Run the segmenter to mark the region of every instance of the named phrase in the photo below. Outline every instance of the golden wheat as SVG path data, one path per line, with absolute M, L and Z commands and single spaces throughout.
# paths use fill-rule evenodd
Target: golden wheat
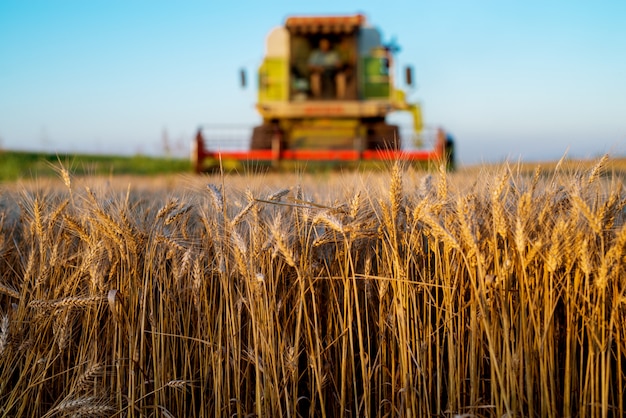
M 623 176 L 611 169 L 611 160 L 604 157 L 586 171 L 571 171 L 569 162 L 561 161 L 555 171 L 507 166 L 477 175 L 419 172 L 395 162 L 387 173 L 306 175 L 222 176 L 183 179 L 185 186 L 158 190 L 73 178 L 67 168 L 59 168 L 60 187 L 39 184 L 0 188 L 0 297 L 0 408 L 3 416 L 371 416 L 575 416 L 598 417 L 623 415 L 626 384 L 626 201 Z

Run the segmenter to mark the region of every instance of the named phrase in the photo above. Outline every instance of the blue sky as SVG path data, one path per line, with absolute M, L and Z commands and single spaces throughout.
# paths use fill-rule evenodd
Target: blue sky
M 381 29 L 385 41 L 395 37 L 402 49 L 397 58 L 400 65 L 413 64 L 418 87 L 409 97 L 422 103 L 425 123 L 444 127 L 456 137 L 459 160 L 466 164 L 520 159 L 534 161 L 559 158 L 567 152 L 570 157 L 593 157 L 606 153 L 626 156 L 626 1 L 451 0 L 431 1 L 283 1 L 261 2 L 126 0 L 1 0 L 0 5 L 0 147 L 11 149 L 113 153 L 162 154 L 164 131 L 176 152 L 185 154 L 198 124 L 227 123 L 252 125 L 261 120 L 254 110 L 255 82 L 242 91 L 238 83 L 238 68 L 247 68 L 250 81 L 262 58 L 266 34 L 291 14 L 365 13 L 369 21 Z

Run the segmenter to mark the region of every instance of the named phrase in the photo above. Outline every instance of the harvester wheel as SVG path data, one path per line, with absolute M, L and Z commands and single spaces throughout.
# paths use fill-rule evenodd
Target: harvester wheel
M 373 125 L 368 131 L 368 141 L 367 148 L 370 149 L 396 150 L 400 149 L 399 129 L 397 125 L 391 125 L 384 123 Z
M 272 148 L 272 139 L 276 133 L 276 128 L 272 125 L 268 124 L 264 124 L 256 127 L 253 130 L 250 149 L 253 150 L 267 150 Z
M 455 144 L 452 136 L 448 134 L 446 137 L 445 142 L 444 153 L 446 165 L 448 170 L 453 171 L 455 170 L 456 166 Z

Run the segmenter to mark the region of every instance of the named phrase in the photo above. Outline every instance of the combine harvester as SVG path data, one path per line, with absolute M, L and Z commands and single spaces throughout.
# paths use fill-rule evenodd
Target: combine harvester
M 192 158 L 196 171 L 201 172 L 221 167 L 235 168 L 247 165 L 255 167 L 316 166 L 360 166 L 370 162 L 388 161 L 397 159 L 417 163 L 445 161 L 449 167 L 454 167 L 454 144 L 451 136 L 440 128 L 424 129 L 419 104 L 406 102 L 406 93 L 395 86 L 393 53 L 397 51 L 397 46 L 382 44 L 380 30 L 369 25 L 362 14 L 348 16 L 288 17 L 283 26 L 273 29 L 267 37 L 265 56 L 258 72 L 258 101 L 256 107 L 264 122 L 247 134 L 249 145 L 235 141 L 243 132 L 233 135 L 237 127 L 202 126 L 198 129 L 192 153 Z M 394 111 L 404 111 L 412 116 L 412 126 L 409 132 L 400 132 L 399 126 L 388 123 L 387 116 Z M 413 84 L 412 69 L 408 66 L 405 70 L 405 82 L 410 88 Z M 241 71 L 242 87 L 246 84 L 245 72 Z

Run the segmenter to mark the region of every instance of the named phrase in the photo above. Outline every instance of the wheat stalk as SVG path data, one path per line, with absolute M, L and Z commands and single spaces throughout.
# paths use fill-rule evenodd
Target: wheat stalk
M 282 197 L 286 196 L 290 191 L 290 189 L 282 189 L 270 195 L 267 199 L 269 201 L 280 201 Z
M 171 210 L 165 219 L 164 224 L 166 225 L 170 225 L 183 215 L 185 214 L 192 209 L 192 205 L 182 205 L 177 209 L 173 211 L 172 212 Z
M 221 191 L 216 185 L 212 184 L 208 184 L 207 187 L 210 193 L 215 210 L 219 213 L 222 213 L 224 209 L 224 199 Z
M 583 216 L 588 222 L 590 226 L 596 234 L 600 235 L 602 232 L 602 220 L 601 216 L 594 214 L 588 206 L 578 194 L 579 193 L 574 193 L 571 197 L 574 205 Z
M 231 220 L 231 227 L 234 227 L 242 221 L 243 219 L 252 209 L 255 206 L 256 202 L 253 198 L 251 198 L 247 205 Z
M 344 232 L 344 226 L 342 222 L 334 216 L 328 211 L 323 211 L 314 217 L 313 221 L 313 225 L 320 223 L 324 224 L 334 231 L 343 234 Z
M 0 358 L 8 346 L 9 334 L 9 318 L 8 314 L 3 314 L 0 323 Z
M 588 178 L 587 185 L 590 185 L 596 182 L 603 170 L 609 160 L 609 158 L 608 154 L 604 154 L 603 156 L 592 169 L 589 174 Z
M 20 294 L 19 293 L 16 289 L 11 286 L 1 283 L 0 284 L 0 293 L 2 293 L 6 295 L 15 299 L 19 299 L 20 298 Z
M 188 386 L 192 385 L 193 382 L 189 380 L 169 380 L 164 386 L 169 387 L 177 389 L 184 389 Z
M 283 256 L 288 265 L 295 268 L 296 264 L 293 252 L 291 248 L 287 245 L 284 239 L 283 232 L 281 229 L 281 216 L 277 216 L 274 221 L 271 227 L 271 231 L 273 240 L 276 248 Z
M 509 178 L 509 174 L 507 170 L 501 177 L 496 188 L 492 192 L 491 196 L 492 214 L 495 233 L 503 237 L 506 236 L 508 229 L 504 208 L 500 200 L 502 197 L 503 190 L 505 189 L 505 185 Z
M 397 225 L 401 204 L 402 206 L 403 192 L 402 174 L 400 164 L 397 160 L 392 167 L 391 180 L 389 190 L 391 206 L 390 209 L 391 213 L 390 213 L 393 224 Z
M 101 296 L 72 296 L 54 300 L 43 300 L 39 299 L 31 300 L 28 305 L 30 308 L 47 310 L 54 309 L 77 308 L 77 309 L 84 308 L 102 303 L 106 299 Z
M 163 219 L 169 214 L 177 207 L 179 207 L 181 201 L 177 198 L 170 198 L 166 204 L 158 211 L 156 215 L 156 219 Z

